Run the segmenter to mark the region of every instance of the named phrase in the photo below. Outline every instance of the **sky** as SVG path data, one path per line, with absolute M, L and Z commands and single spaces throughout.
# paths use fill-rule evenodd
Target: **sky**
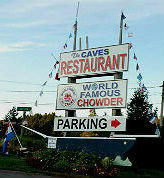
M 61 52 L 72 51 L 73 47 L 73 38 L 69 39 L 69 34 L 73 32 L 73 26 L 75 22 L 76 11 L 78 2 L 77 0 L 14 0 L 1 0 L 0 3 L 0 90 L 0 119 L 4 119 L 5 116 L 12 107 L 27 106 L 31 106 L 33 114 L 38 113 L 50 113 L 54 112 L 58 115 L 64 116 L 64 111 L 55 110 L 56 104 L 57 86 L 67 82 L 66 77 L 59 81 L 55 80 L 55 71 L 50 79 L 49 74 L 53 69 L 55 60 L 51 53 L 58 59 Z M 82 49 L 86 49 L 85 40 L 87 35 L 89 39 L 89 48 L 93 48 L 114 45 L 118 45 L 119 35 L 119 28 L 121 9 L 126 17 L 124 21 L 129 27 L 128 32 L 123 30 L 123 43 L 132 43 L 133 47 L 130 51 L 129 66 L 129 71 L 123 73 L 123 78 L 128 79 L 128 102 L 138 85 L 137 80 L 138 73 L 136 70 L 136 60 L 132 59 L 135 52 L 145 86 L 147 87 L 149 93 L 149 97 L 148 101 L 153 104 L 153 108 L 157 107 L 160 116 L 161 102 L 161 86 L 164 79 L 164 32 L 164 0 L 108 0 L 79 0 L 80 3 L 78 16 L 77 51 L 79 46 L 79 37 L 82 37 Z M 102 78 L 94 78 L 77 80 L 77 82 L 82 82 L 100 80 L 109 80 L 114 78 L 108 77 Z M 111 109 L 104 110 L 96 110 L 97 114 L 101 116 L 106 112 L 110 115 Z M 77 110 L 77 116 L 88 115 L 88 110 L 85 111 Z M 128 33 L 133 33 L 133 37 L 128 38 Z M 62 48 L 67 41 L 68 48 Z M 42 85 L 47 80 L 47 85 L 43 88 Z M 40 98 L 39 93 L 43 89 L 43 94 Z M 39 106 L 35 107 L 36 99 Z M 126 108 L 122 111 L 126 114 Z M 18 114 L 22 115 L 22 111 Z

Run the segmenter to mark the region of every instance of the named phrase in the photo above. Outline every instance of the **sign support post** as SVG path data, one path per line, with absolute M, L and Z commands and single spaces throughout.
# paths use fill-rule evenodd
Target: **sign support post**
M 76 20 L 74 26 L 74 40 L 73 49 L 75 52 L 76 48 L 76 44 L 77 32 L 77 19 L 79 7 L 79 1 L 78 3 L 77 12 L 76 16 Z M 75 117 L 76 115 L 76 110 L 68 111 L 70 110 L 65 110 L 65 117 Z M 74 77 L 68 77 L 68 83 L 76 83 L 76 78 Z M 64 132 L 64 136 L 66 136 L 66 132 Z
M 121 10 L 121 14 L 120 27 L 119 41 L 119 45 L 123 44 L 122 43 L 122 34 L 123 24 L 123 20 L 122 15 L 123 17 L 123 13 Z M 121 109 L 113 109 L 112 112 L 112 116 L 120 116 L 121 114 Z M 118 73 L 114 74 L 114 79 L 123 79 L 123 72 L 116 72 Z
M 23 134 L 24 128 L 22 126 L 21 129 L 20 141 L 22 141 Z M 23 114 L 22 125 L 25 120 L 26 116 L 26 111 L 23 111 Z

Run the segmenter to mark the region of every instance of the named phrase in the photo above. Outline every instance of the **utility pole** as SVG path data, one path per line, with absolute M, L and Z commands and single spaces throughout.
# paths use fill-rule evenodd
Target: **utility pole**
M 122 38 L 123 24 L 123 13 L 121 10 L 120 28 L 119 39 L 119 45 L 123 44 L 122 43 Z M 112 109 L 112 116 L 120 116 L 121 114 L 121 109 Z M 114 75 L 114 79 L 123 79 L 123 72 L 116 72 Z
M 163 132 L 164 128 L 164 118 L 163 113 L 164 99 L 164 82 L 163 80 L 162 90 L 162 94 L 161 107 L 160 120 L 160 126 L 161 134 L 162 138 L 163 136 L 164 130 Z
M 77 13 L 76 14 L 76 18 L 74 26 L 74 40 L 73 47 L 73 51 L 76 51 L 76 46 L 77 32 L 77 20 L 79 7 L 79 3 L 78 1 Z M 65 110 L 65 117 L 76 117 L 76 110 Z M 66 82 L 71 83 L 76 83 L 76 77 L 68 77 L 68 81 Z M 65 137 L 67 133 L 67 131 L 66 133 L 65 131 L 63 136 Z

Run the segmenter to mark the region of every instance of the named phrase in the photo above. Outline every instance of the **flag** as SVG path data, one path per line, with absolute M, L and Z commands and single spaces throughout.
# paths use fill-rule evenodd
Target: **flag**
M 148 100 L 148 94 L 146 92 L 145 98 Z
M 157 118 L 154 116 L 153 115 L 149 121 L 150 123 L 154 124 L 156 122 Z
M 128 37 L 133 37 L 133 33 L 128 33 Z
M 133 57 L 136 61 L 137 59 L 137 58 L 134 52 L 134 57 Z
M 64 46 L 65 46 L 66 49 L 67 47 L 67 43 L 66 42 Z
M 142 87 L 141 91 L 142 89 L 142 92 L 146 92 L 147 90 L 147 89 L 144 85 L 143 83 Z
M 6 132 L 6 138 L 4 139 L 3 148 L 3 154 L 8 154 L 8 141 L 15 136 L 13 132 L 12 131 L 10 124 L 8 122 Z
M 137 77 L 137 78 L 140 82 L 142 79 L 142 75 L 140 73 Z
M 37 107 L 37 99 L 35 102 L 35 106 Z
M 124 25 L 124 29 L 127 30 L 128 30 L 129 26 L 125 23 Z
M 139 70 L 139 66 L 137 62 L 136 69 L 137 70 Z
M 149 105 L 148 114 L 151 114 L 152 112 L 152 105 Z
M 157 126 L 155 133 L 156 135 L 160 135 L 160 131 L 158 127 Z
M 121 18 L 124 20 L 126 17 L 122 12 Z
M 56 73 L 55 80 L 60 80 L 59 76 L 58 78 L 58 73 Z
M 55 62 L 54 69 L 56 69 L 56 64 Z
M 69 38 L 73 37 L 72 36 L 72 34 L 70 32 Z
M 131 42 L 129 45 L 129 49 L 131 49 L 133 47 Z
M 52 78 L 52 71 L 49 75 L 49 78 Z
M 48 81 L 44 82 L 45 83 L 41 86 L 45 86 L 47 82 Z
M 42 90 L 40 93 L 40 96 L 42 96 L 43 92 Z

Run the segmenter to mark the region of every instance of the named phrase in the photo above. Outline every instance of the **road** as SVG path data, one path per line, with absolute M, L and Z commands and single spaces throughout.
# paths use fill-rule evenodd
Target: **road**
M 28 173 L 21 172 L 17 171 L 3 170 L 0 169 L 0 178 L 60 178 L 58 177 L 47 176 L 41 175 L 35 175 Z

